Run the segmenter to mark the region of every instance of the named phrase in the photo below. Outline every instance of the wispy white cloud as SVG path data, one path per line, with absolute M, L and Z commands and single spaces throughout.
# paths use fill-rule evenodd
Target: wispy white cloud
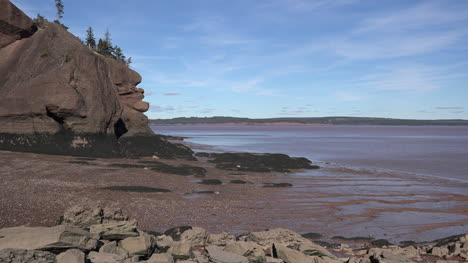
M 379 13 L 373 17 L 367 18 L 359 22 L 358 25 L 342 38 L 334 40 L 332 46 L 337 55 L 352 59 L 380 59 L 418 55 L 449 48 L 468 35 L 468 30 L 466 27 L 454 26 L 454 24 L 462 22 L 468 22 L 468 8 L 465 6 L 459 9 L 445 2 L 435 2 L 431 1 L 408 8 Z
M 368 97 L 367 96 L 353 92 L 345 91 L 337 91 L 336 93 L 335 91 L 335 96 L 341 101 L 348 102 L 359 101 L 364 99 Z
M 440 88 L 440 84 L 437 79 L 437 75 L 431 75 L 435 72 L 423 67 L 414 66 L 412 67 L 408 66 L 404 67 L 402 66 L 389 69 L 379 73 L 371 74 L 362 77 L 359 86 L 376 90 L 395 90 L 418 91 L 428 91 Z
M 177 92 L 165 92 L 164 95 L 167 96 L 172 96 L 181 95 L 181 93 Z

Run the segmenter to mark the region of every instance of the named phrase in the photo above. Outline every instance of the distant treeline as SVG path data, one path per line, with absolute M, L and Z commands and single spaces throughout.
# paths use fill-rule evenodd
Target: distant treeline
M 164 119 L 156 119 L 150 120 L 150 125 L 162 125 L 179 124 L 183 125 L 206 124 L 223 124 L 227 123 L 250 124 L 254 125 L 257 124 L 285 123 L 326 125 L 446 125 L 455 126 L 468 125 L 468 120 L 460 120 L 456 119 L 450 120 L 424 120 L 402 119 L 381 118 L 361 117 L 318 117 L 300 118 L 302 117 L 295 118 L 291 117 L 285 118 L 272 118 L 258 119 L 242 118 L 217 116 L 215 117 L 209 117 L 199 118 L 199 117 Z

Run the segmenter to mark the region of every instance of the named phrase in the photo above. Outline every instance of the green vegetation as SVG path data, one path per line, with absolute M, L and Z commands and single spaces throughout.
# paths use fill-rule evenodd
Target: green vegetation
M 57 11 L 57 18 L 58 19 L 54 20 L 54 24 L 55 23 L 59 25 L 60 25 L 67 30 L 68 30 L 68 27 L 61 23 L 60 20 L 61 19 L 63 18 L 64 10 L 64 6 L 62 2 L 62 0 L 55 0 L 55 4 Z
M 458 119 L 450 120 L 423 120 L 401 119 L 381 118 L 359 117 L 295 117 L 275 118 L 255 119 L 231 117 L 217 116 L 215 117 L 211 117 L 197 118 L 199 117 L 164 119 L 154 119 L 149 121 L 149 125 L 161 125 L 184 124 L 188 125 L 201 124 L 223 124 L 227 123 L 240 124 L 248 124 L 252 125 L 259 124 L 282 123 L 290 123 L 306 125 L 412 125 L 442 125 L 457 126 L 468 125 L 468 120 L 462 120 Z
M 112 41 L 111 39 L 109 30 L 107 29 L 103 39 L 100 38 L 97 45 L 96 44 L 92 27 L 90 26 L 87 30 L 87 34 L 85 44 L 90 48 L 102 55 L 116 60 L 128 66 L 131 64 L 131 56 L 127 59 L 123 52 L 121 48 L 116 45 L 112 45 Z
M 68 55 L 65 55 L 64 58 L 64 62 L 67 63 L 71 61 L 72 59 L 72 57 Z
M 47 22 L 48 22 L 46 18 L 43 16 L 39 14 L 38 15 L 37 13 L 36 18 L 33 19 L 33 21 L 38 27 L 43 28 L 46 21 Z
M 96 41 L 95 39 L 93 30 L 91 26 L 89 26 L 86 32 L 87 33 L 85 43 L 88 47 L 92 49 L 96 49 Z
M 50 54 L 49 50 L 47 49 L 45 50 L 43 50 L 40 55 L 41 58 L 45 58 L 49 56 Z

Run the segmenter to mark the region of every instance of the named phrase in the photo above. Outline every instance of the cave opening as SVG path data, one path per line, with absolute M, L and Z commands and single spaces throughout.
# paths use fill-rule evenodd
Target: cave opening
M 123 120 L 121 119 L 119 119 L 114 125 L 114 129 L 115 135 L 118 139 L 119 138 L 123 135 L 128 132 L 128 130 Z

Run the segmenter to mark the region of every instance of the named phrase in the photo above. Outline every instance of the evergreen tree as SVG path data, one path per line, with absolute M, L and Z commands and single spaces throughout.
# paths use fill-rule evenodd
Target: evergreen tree
M 116 46 L 114 46 L 114 55 L 116 60 L 120 62 L 124 63 L 126 62 L 126 58 L 122 51 L 120 47 Z
M 108 42 L 106 43 L 110 46 L 112 46 L 111 41 L 110 33 L 108 29 L 107 28 L 105 33 L 104 40 L 106 42 Z
M 45 22 L 47 22 L 47 19 L 43 16 L 38 13 L 36 17 L 36 18 L 33 19 L 33 22 L 39 27 L 43 27 Z
M 55 0 L 55 4 L 57 9 L 57 21 L 61 21 L 59 20 L 63 18 L 64 9 L 64 6 L 62 2 L 62 0 Z
M 91 26 L 89 26 L 89 27 L 86 32 L 87 32 L 86 41 L 86 45 L 91 48 L 94 49 L 96 49 L 96 41 L 94 35 L 93 30 Z
M 132 59 L 130 56 L 125 63 L 127 66 L 130 66 L 131 62 L 132 64 Z

